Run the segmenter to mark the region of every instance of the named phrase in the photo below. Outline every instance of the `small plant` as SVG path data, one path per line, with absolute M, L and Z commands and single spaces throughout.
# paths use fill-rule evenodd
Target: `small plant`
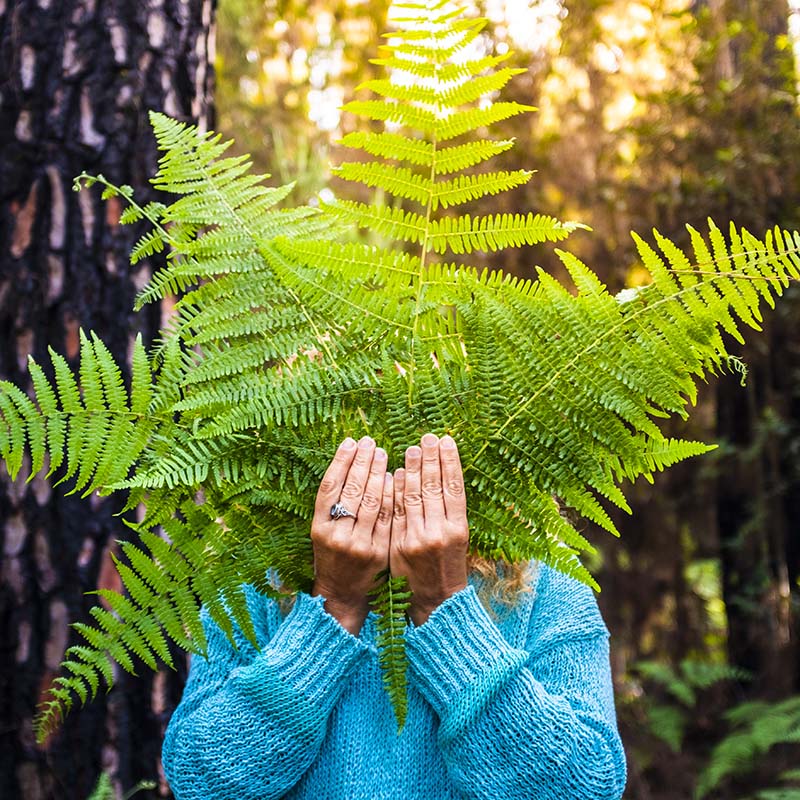
M 713 750 L 709 762 L 699 777 L 695 798 L 701 800 L 726 781 L 752 772 L 771 749 L 780 745 L 789 746 L 795 755 L 794 764 L 800 760 L 800 696 L 794 696 L 782 701 L 773 703 L 763 702 L 749 702 L 738 705 L 726 713 L 725 717 L 733 729 Z M 763 789 L 741 798 L 741 800 L 800 800 L 800 769 L 785 770 L 776 778 L 786 786 Z
M 117 800 L 117 795 L 114 789 L 111 777 L 108 773 L 102 772 L 94 789 L 86 800 Z M 140 791 L 154 789 L 157 784 L 152 781 L 140 781 L 135 787 L 124 794 L 121 800 L 128 800 Z
M 680 752 L 686 731 L 692 721 L 698 693 L 722 681 L 747 679 L 747 673 L 740 669 L 724 664 L 716 664 L 684 658 L 677 670 L 667 663 L 656 661 L 642 661 L 634 665 L 634 671 L 663 690 L 667 697 L 663 702 L 646 697 L 645 710 L 649 730 L 657 738 L 662 740 L 676 753 Z
M 228 143 L 158 114 L 150 115 L 162 158 L 153 185 L 174 200 L 138 205 L 129 187 L 115 187 L 99 175 L 78 181 L 128 202 L 121 222 L 150 221 L 152 228 L 133 249 L 132 261 L 164 251 L 167 263 L 140 293 L 136 307 L 177 293 L 176 317 L 150 352 L 136 340 L 129 386 L 102 340 L 82 331 L 78 375 L 53 351 L 49 366 L 30 362 L 34 398 L 8 382 L 0 383 L 0 453 L 14 477 L 28 455 L 32 475 L 44 469 L 76 493 L 127 494 L 126 512 L 141 504 L 147 509 L 116 561 L 126 592 L 98 591 L 106 606 L 92 609 L 93 624 L 76 624 L 84 643 L 71 646 L 36 724 L 40 740 L 77 698 L 84 703 L 112 680 L 113 661 L 134 672 L 136 661 L 172 664 L 168 640 L 201 655 L 207 650 L 198 605 L 233 639 L 234 624 L 255 641 L 242 587 L 246 582 L 275 597 L 282 591 L 269 578 L 277 573 L 288 590 L 309 589 L 313 578 L 309 522 L 319 480 L 339 440 L 369 432 L 390 454 L 390 469 L 423 432 L 450 433 L 458 440 L 468 486 L 471 549 L 484 556 L 512 561 L 538 559 L 594 587 L 596 583 L 579 558 L 595 548 L 561 512 L 565 506 L 616 535 L 608 504 L 630 511 L 620 485 L 712 448 L 702 443 L 666 438 L 656 422 L 672 415 L 686 417 L 700 381 L 728 366 L 723 332 L 742 342 L 742 326 L 758 329 L 761 310 L 800 276 L 799 235 L 775 229 L 760 239 L 732 224 L 725 233 L 711 222 L 705 235 L 690 227 L 691 249 L 686 253 L 655 231 L 652 244 L 634 237 L 651 284 L 612 295 L 590 269 L 565 250 L 557 251 L 574 284 L 565 287 L 539 269 L 535 281 L 474 268 L 469 255 L 565 239 L 583 226 L 536 213 L 476 215 L 462 210 L 473 201 L 524 185 L 533 175 L 528 169 L 485 171 L 484 163 L 514 146 L 511 140 L 486 138 L 487 127 L 532 108 L 492 99 L 518 71 L 503 65 L 508 56 L 479 48 L 485 21 L 437 0 L 395 6 L 402 15 L 379 60 L 389 77 L 364 84 L 374 98 L 350 102 L 344 109 L 367 119 L 371 130 L 348 134 L 342 142 L 364 160 L 340 164 L 338 177 L 395 197 L 393 206 L 339 200 L 314 208 L 276 209 L 292 187 L 268 188 L 244 158 L 223 157 Z M 386 684 L 402 725 L 406 664 L 401 636 L 405 587 L 394 579 L 377 596 Z M 353 241 L 354 225 L 382 245 Z

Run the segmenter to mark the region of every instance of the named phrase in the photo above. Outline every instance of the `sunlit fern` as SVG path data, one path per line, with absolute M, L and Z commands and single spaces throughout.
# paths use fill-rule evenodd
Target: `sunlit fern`
M 566 288 L 540 270 L 535 281 L 474 269 L 461 255 L 562 240 L 581 226 L 542 215 L 456 213 L 473 200 L 512 189 L 531 178 L 527 170 L 480 172 L 480 166 L 512 145 L 484 137 L 483 127 L 531 109 L 491 100 L 516 71 L 501 66 L 508 56 L 483 55 L 476 47 L 486 23 L 437 2 L 397 6 L 407 15 L 379 60 L 391 77 L 363 85 L 380 99 L 351 102 L 345 109 L 391 129 L 348 134 L 343 144 L 366 153 L 367 160 L 340 165 L 338 176 L 396 198 L 392 206 L 337 200 L 315 209 L 274 209 L 291 187 L 266 188 L 242 158 L 225 158 L 220 139 L 154 113 L 152 122 L 163 157 L 154 185 L 180 199 L 138 207 L 128 187 L 115 188 L 101 177 L 82 179 L 128 199 L 124 223 L 148 219 L 154 227 L 135 247 L 133 258 L 165 250 L 169 262 L 140 293 L 137 305 L 180 293 L 175 316 L 149 355 L 137 344 L 130 397 L 104 346 L 94 337 L 82 337 L 79 389 L 62 359 L 53 354 L 54 383 L 32 364 L 36 401 L 6 382 L 0 390 L 0 451 L 15 476 L 29 451 L 33 474 L 49 461 L 77 491 L 129 492 L 127 507 L 145 506 L 138 545 L 125 545 L 120 567 L 127 596 L 103 595 L 111 611 L 94 611 L 96 627 L 78 627 L 87 643 L 68 650 L 66 667 L 37 723 L 42 737 L 74 699 L 93 697 L 112 657 L 127 668 L 169 660 L 167 641 L 203 653 L 198 603 L 232 636 L 234 622 L 253 639 L 241 584 L 276 592 L 265 576 L 277 572 L 287 590 L 308 589 L 312 578 L 308 528 L 317 482 L 341 437 L 369 433 L 389 451 L 392 466 L 423 432 L 452 433 L 459 442 L 468 488 L 472 549 L 485 556 L 510 560 L 537 559 L 594 586 L 579 557 L 594 548 L 562 513 L 564 507 L 616 534 L 608 504 L 629 510 L 619 485 L 710 449 L 706 444 L 664 438 L 655 421 L 676 414 L 685 418 L 699 382 L 726 364 L 725 332 L 740 340 L 743 325 L 757 329 L 762 302 L 771 306 L 790 280 L 800 278 L 797 235 L 776 230 L 759 239 L 731 225 L 726 235 L 711 222 L 707 235 L 690 229 L 692 247 L 686 254 L 656 232 L 651 244 L 635 239 L 652 284 L 613 297 L 577 257 L 557 251 L 575 286 Z M 398 638 L 399 586 L 393 582 L 376 604 L 391 623 L 383 660 L 390 694 L 400 717 L 406 668 Z M 385 246 L 362 245 L 348 233 L 355 223 Z M 169 544 L 157 544 L 159 525 L 167 532 Z

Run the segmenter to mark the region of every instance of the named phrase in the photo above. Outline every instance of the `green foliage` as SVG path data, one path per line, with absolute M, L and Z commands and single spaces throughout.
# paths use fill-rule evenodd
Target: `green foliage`
M 637 673 L 650 682 L 661 688 L 668 698 L 667 703 L 648 699 L 645 705 L 647 723 L 651 733 L 663 741 L 676 753 L 680 752 L 686 730 L 692 721 L 698 700 L 698 692 L 709 688 L 720 681 L 745 679 L 747 675 L 743 670 L 724 664 L 717 664 L 689 659 L 684 659 L 677 670 L 670 665 L 659 661 L 639 661 L 634 668 Z
M 49 456 L 48 476 L 63 466 L 65 472 L 58 482 L 73 480 L 72 492 L 83 491 L 83 497 L 96 490 L 108 494 L 108 487 L 125 476 L 163 420 L 149 418 L 145 415 L 152 391 L 148 361 L 139 336 L 135 341 L 131 392 L 129 397 L 123 385 L 121 373 L 105 345 L 93 333 L 91 339 L 80 331 L 80 388 L 65 360 L 55 352 L 50 352 L 55 379 L 54 385 L 45 375 L 41 367 L 29 358 L 29 368 L 37 402 L 33 401 L 12 383 L 0 381 L 0 407 L 5 425 L 0 430 L 0 449 L 12 479 L 18 475 L 26 451 L 31 456 L 29 480 L 44 467 Z
M 384 684 L 396 717 L 399 731 L 403 728 L 407 712 L 407 701 L 405 689 L 406 673 L 408 663 L 403 642 L 403 638 L 406 622 L 406 613 L 410 605 L 411 593 L 408 589 L 407 580 L 403 577 L 394 577 L 386 575 L 386 578 L 371 595 L 373 604 L 378 611 L 376 644 L 379 648 L 379 660 L 383 673 Z
M 115 800 L 115 797 L 113 787 L 110 776 L 106 773 L 102 773 L 99 778 L 95 787 L 88 799 L 89 800 Z
M 732 779 L 754 772 L 769 750 L 779 745 L 788 746 L 800 753 L 800 696 L 776 703 L 758 702 L 743 702 L 724 713 L 724 718 L 733 729 L 713 749 L 707 763 L 698 777 L 694 797 L 700 800 Z M 634 668 L 647 682 L 661 689 L 666 699 L 656 700 L 656 692 L 647 691 L 644 704 L 648 728 L 655 737 L 662 740 L 677 754 L 681 751 L 685 734 L 695 720 L 700 693 L 722 681 L 747 679 L 749 675 L 739 668 L 685 658 L 676 669 L 660 661 L 645 661 L 637 663 Z M 742 797 L 742 800 L 799 800 L 800 785 L 761 789 Z M 800 770 L 785 770 L 777 779 L 788 784 L 800 784 Z
M 116 800 L 117 796 L 114 790 L 110 775 L 103 771 L 98 779 L 96 786 L 87 800 Z M 134 788 L 124 794 L 122 800 L 127 800 L 140 791 L 156 788 L 157 784 L 152 781 L 140 781 Z
M 168 642 L 203 653 L 199 603 L 234 640 L 234 621 L 248 639 L 255 639 L 241 585 L 276 594 L 267 576 L 277 574 L 290 590 L 309 588 L 313 575 L 308 525 L 318 481 L 341 438 L 369 433 L 388 450 L 393 463 L 423 432 L 450 433 L 458 440 L 469 492 L 472 549 L 483 556 L 511 561 L 537 559 L 596 587 L 580 556 L 595 549 L 562 513 L 564 507 L 616 534 L 607 506 L 629 509 L 620 485 L 711 449 L 705 444 L 666 438 L 655 421 L 673 415 L 686 417 L 698 383 L 728 365 L 723 331 L 741 342 L 743 326 L 758 329 L 760 310 L 800 276 L 799 235 L 775 229 L 760 239 L 731 224 L 726 234 L 710 221 L 706 235 L 690 228 L 691 247 L 686 253 L 655 231 L 652 244 L 635 237 L 650 284 L 614 297 L 579 258 L 556 250 L 575 286 L 564 287 L 540 269 L 534 281 L 478 270 L 456 256 L 566 238 L 582 226 L 538 214 L 457 214 L 474 199 L 513 189 L 531 177 L 526 170 L 480 172 L 481 164 L 509 147 L 509 140 L 482 139 L 484 126 L 531 109 L 490 98 L 514 73 L 470 51 L 486 22 L 445 12 L 443 1 L 403 6 L 410 18 L 380 58 L 392 79 L 364 84 L 382 99 L 353 102 L 345 108 L 372 121 L 392 123 L 389 132 L 351 135 L 343 143 L 377 159 L 341 165 L 338 175 L 396 198 L 392 207 L 337 199 L 320 209 L 276 209 L 292 187 L 268 188 L 243 157 L 224 157 L 229 143 L 157 114 L 150 117 L 163 158 L 152 184 L 178 200 L 139 207 L 127 187 L 116 188 L 99 176 L 82 178 L 126 199 L 125 223 L 148 219 L 153 227 L 134 248 L 132 259 L 165 251 L 168 263 L 139 294 L 137 306 L 179 293 L 175 316 L 150 354 L 137 345 L 130 397 L 110 356 L 96 337 L 83 336 L 78 381 L 60 357 L 52 355 L 55 385 L 32 363 L 35 401 L 10 384 L 0 384 L 0 452 L 15 476 L 29 451 L 33 474 L 49 462 L 76 491 L 128 492 L 127 511 L 141 503 L 147 509 L 118 565 L 127 594 L 101 593 L 105 604 L 92 612 L 96 624 L 75 626 L 87 643 L 72 647 L 37 724 L 41 738 L 78 696 L 83 703 L 111 678 L 111 659 L 129 670 L 171 661 Z M 400 640 L 406 592 L 390 580 L 377 597 L 387 683 L 402 725 L 404 674 Z M 347 240 L 353 223 L 384 242 L 377 246 Z M 472 140 L 441 146 L 462 135 Z
M 714 749 L 708 764 L 699 777 L 695 798 L 700 799 L 706 796 L 726 780 L 752 771 L 767 752 L 778 745 L 790 746 L 793 752 L 800 754 L 800 696 L 794 696 L 786 700 L 774 703 L 760 702 L 743 703 L 733 708 L 725 715 L 733 730 Z M 751 796 L 753 800 L 797 800 L 800 796 L 800 770 L 787 770 L 779 776 L 780 780 L 793 783 L 795 787 L 781 787 L 762 790 Z

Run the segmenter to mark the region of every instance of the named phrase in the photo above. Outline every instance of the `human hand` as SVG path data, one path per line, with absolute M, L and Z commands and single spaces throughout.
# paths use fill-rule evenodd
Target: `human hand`
M 374 440 L 365 436 L 357 443 L 348 437 L 339 447 L 320 484 L 311 527 L 315 576 L 312 594 L 325 596 L 325 609 L 354 635 L 358 635 L 369 610 L 368 594 L 374 587 L 375 576 L 387 568 L 392 518 L 393 487 L 392 476 L 387 473 L 387 453 L 381 448 L 376 448 Z M 331 518 L 331 506 L 340 502 L 357 517 Z
M 396 470 L 394 478 L 394 504 L 389 557 L 391 575 L 406 576 L 413 594 L 409 614 L 416 626 L 422 625 L 437 606 L 467 585 L 467 557 L 469 534 L 463 476 L 456 443 L 449 435 L 440 439 L 429 433 L 422 437 L 421 448 L 414 446 L 406 449 L 405 468 Z

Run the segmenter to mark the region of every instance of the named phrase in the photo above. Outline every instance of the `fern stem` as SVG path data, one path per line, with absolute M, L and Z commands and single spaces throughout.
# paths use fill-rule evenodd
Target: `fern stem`
M 436 175 L 436 159 L 438 140 L 436 129 L 432 132 L 429 182 L 425 221 L 425 230 L 422 242 L 419 269 L 417 273 L 415 295 L 416 299 L 411 344 L 411 355 L 409 368 L 408 393 L 408 406 L 412 407 L 414 377 L 416 358 L 415 352 L 418 333 L 422 289 L 424 284 L 422 278 L 426 265 L 434 192 L 434 182 Z M 437 82 L 441 65 L 437 57 L 433 66 L 433 80 Z M 440 93 L 436 92 L 436 114 L 441 113 Z
M 123 188 L 111 183 L 101 174 L 94 176 L 84 171 L 74 178 L 74 187 L 77 192 L 81 187 L 81 181 L 87 182 L 87 187 L 97 183 L 109 189 L 125 198 L 126 202 L 138 212 L 141 216 L 149 221 L 167 243 L 174 249 L 175 245 L 168 233 L 167 229 L 162 226 L 158 218 L 150 213 L 145 206 L 144 208 L 136 202 L 131 191 L 123 191 Z
M 781 283 L 786 282 L 800 282 L 800 278 L 795 278 L 787 275 L 786 277 L 758 275 L 746 275 L 735 272 L 730 272 L 720 273 L 717 271 L 707 271 L 691 269 L 677 269 L 666 267 L 671 274 L 682 274 L 699 275 L 713 277 L 725 277 L 734 280 L 764 281 Z M 739 255 L 756 255 L 758 251 L 742 251 Z M 794 247 L 793 249 L 784 251 L 787 253 L 800 253 L 800 249 Z M 718 261 L 732 261 L 734 257 L 727 257 Z

